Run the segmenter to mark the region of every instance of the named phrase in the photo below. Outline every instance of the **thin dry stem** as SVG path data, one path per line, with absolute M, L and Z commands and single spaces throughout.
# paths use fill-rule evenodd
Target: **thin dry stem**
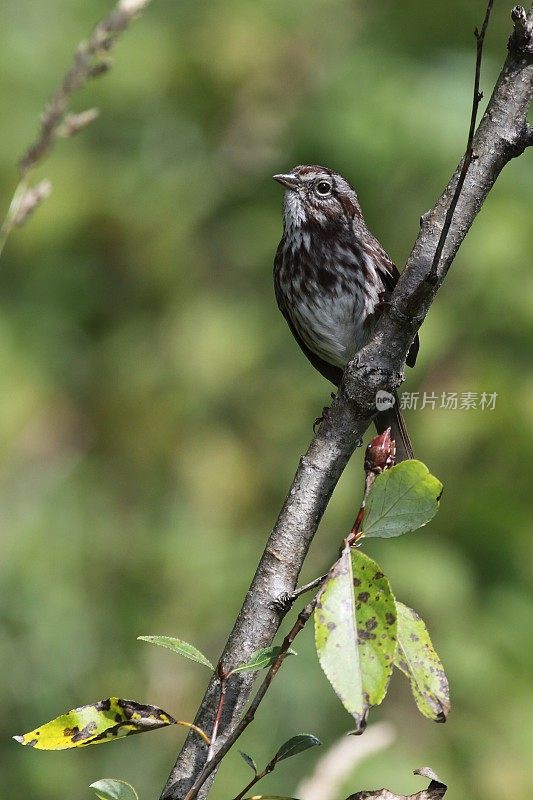
M 75 51 L 72 64 L 43 111 L 37 136 L 19 160 L 20 179 L 15 189 L 5 218 L 0 228 L 0 257 L 10 233 L 16 225 L 20 225 L 29 215 L 49 194 L 43 187 L 43 183 L 29 189 L 29 177 L 32 170 L 49 154 L 58 138 L 70 137 L 93 122 L 98 117 L 98 110 L 93 108 L 75 115 L 67 114 L 68 105 L 73 94 L 82 88 L 88 80 L 108 70 L 111 65 L 106 56 L 116 43 L 118 37 L 152 0 L 120 0 L 111 13 L 97 24 L 89 38 L 78 45 Z
M 480 32 L 476 27 L 475 33 L 477 45 L 476 50 L 476 60 L 472 107 L 466 150 L 455 190 L 448 208 L 440 237 L 437 246 L 430 271 L 427 278 L 428 282 L 437 283 L 440 260 L 462 189 L 470 166 L 474 157 L 473 142 L 476 127 L 479 105 L 484 95 L 480 90 L 481 65 L 485 38 L 493 6 L 493 0 L 488 0 L 485 16 Z
M 305 626 L 313 612 L 318 598 L 314 597 L 305 607 L 298 616 L 293 626 L 282 642 L 276 658 L 265 677 L 249 707 L 234 731 L 225 741 L 211 760 L 207 761 L 194 783 L 186 795 L 185 800 L 195 800 L 201 788 L 228 752 L 252 721 L 259 706 L 268 690 L 273 679 L 279 670 L 288 651 L 297 636 Z

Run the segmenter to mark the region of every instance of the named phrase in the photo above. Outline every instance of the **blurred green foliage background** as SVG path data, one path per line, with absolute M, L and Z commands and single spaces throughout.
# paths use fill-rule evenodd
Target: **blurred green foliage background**
M 472 32 L 484 13 L 483 1 L 370 0 L 156 0 L 117 46 L 114 69 L 75 98 L 77 111 L 97 104 L 102 118 L 76 139 L 62 143 L 37 174 L 53 179 L 54 194 L 23 229 L 14 232 L 0 264 L 0 494 L 2 795 L 46 800 L 90 798 L 89 783 L 105 776 L 133 782 L 143 799 L 158 797 L 184 733 L 170 729 L 104 747 L 54 754 L 25 750 L 9 739 L 69 708 L 113 694 L 159 705 L 182 718 L 192 718 L 208 677 L 203 668 L 136 640 L 137 634 L 162 633 L 183 637 L 217 659 L 300 457 L 331 389 L 300 354 L 275 306 L 270 268 L 281 229 L 281 192 L 270 176 L 297 163 L 325 163 L 353 180 L 371 228 L 401 267 L 417 234 L 419 216 L 433 204 L 465 147 L 475 48 Z M 404 679 L 397 675 L 388 698 L 371 718 L 392 720 L 398 735 L 393 746 L 369 759 L 347 783 L 345 793 L 386 785 L 405 793 L 421 788 L 410 770 L 429 763 L 450 785 L 449 800 L 524 797 L 532 795 L 531 575 L 532 571 L 531 500 L 533 281 L 533 156 L 529 152 L 506 169 L 476 222 L 422 331 L 420 360 L 404 386 L 406 391 L 498 392 L 495 411 L 408 411 L 416 453 L 446 485 L 440 513 L 430 527 L 403 539 L 369 543 L 366 550 L 382 564 L 399 596 L 425 616 L 450 678 L 455 709 L 445 727 L 419 717 Z M 112 5 L 104 0 L 2 0 L 0 196 L 5 209 L 16 180 L 15 160 L 34 135 L 38 114 L 68 65 L 73 47 Z M 350 728 L 350 721 L 319 670 L 307 629 L 241 745 L 261 762 L 294 732 L 312 731 L 328 746 Z M 362 457 L 358 452 L 337 489 L 302 576 L 310 579 L 328 566 L 359 505 Z M 488 37 L 483 82 L 487 94 L 505 54 L 510 2 L 498 2 Z M 281 767 L 260 789 L 290 794 L 318 757 L 314 750 Z M 232 798 L 250 777 L 246 765 L 233 753 L 224 764 L 211 797 Z

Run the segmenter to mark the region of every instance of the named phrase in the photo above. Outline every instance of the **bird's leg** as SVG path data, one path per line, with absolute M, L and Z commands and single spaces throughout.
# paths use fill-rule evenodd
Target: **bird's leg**
M 322 408 L 322 412 L 320 416 L 316 418 L 313 424 L 313 433 L 316 434 L 317 430 L 321 423 L 328 420 L 330 411 L 330 406 L 326 406 Z M 335 400 L 336 396 L 335 392 L 331 392 L 331 399 Z
M 383 290 L 378 296 L 378 302 L 375 307 L 374 314 L 380 315 L 384 311 L 390 308 L 389 292 Z

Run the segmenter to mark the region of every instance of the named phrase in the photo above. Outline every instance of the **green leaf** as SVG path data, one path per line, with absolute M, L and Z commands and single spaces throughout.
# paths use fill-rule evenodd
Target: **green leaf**
M 408 677 L 417 706 L 423 715 L 437 722 L 445 722 L 450 709 L 449 685 L 442 664 L 433 646 L 424 622 L 414 610 L 397 601 L 396 605 L 398 617 L 398 645 L 393 663 Z
M 110 741 L 132 734 L 140 733 L 175 724 L 174 718 L 166 712 L 154 706 L 142 705 L 132 701 L 112 697 L 93 704 L 83 706 L 70 711 L 28 733 L 12 738 L 24 745 L 44 750 L 62 750 Z
M 431 520 L 438 510 L 438 504 L 443 488 L 441 482 L 433 476 L 422 462 L 408 459 L 377 476 L 367 497 L 365 513 L 362 526 L 362 532 L 365 537 L 394 537 L 419 528 Z
M 93 789 L 100 800 L 138 800 L 138 796 L 135 790 L 130 784 L 120 780 L 110 779 L 103 779 L 91 784 L 89 788 Z
M 161 646 L 189 659 L 206 666 L 213 670 L 214 668 L 210 661 L 196 648 L 192 645 L 180 639 L 168 636 L 139 636 L 137 639 Z
M 385 696 L 390 678 L 396 645 L 396 630 L 397 626 L 395 602 L 387 579 L 374 561 L 358 550 L 345 548 L 340 558 L 333 566 L 319 594 L 314 616 L 315 624 L 315 642 L 320 664 L 337 695 L 345 707 L 355 717 L 358 734 L 364 730 L 370 706 L 379 704 Z
M 243 751 L 239 751 L 240 754 L 246 763 L 254 772 L 257 776 L 257 767 L 255 762 L 253 758 Z
M 315 746 L 321 745 L 321 741 L 313 735 L 309 734 L 300 734 L 292 737 L 283 744 L 278 750 L 274 757 L 273 761 L 279 762 L 284 759 L 289 758 Z
M 231 670 L 230 675 L 241 672 L 252 671 L 268 668 L 275 662 L 280 650 L 280 646 L 270 646 L 272 647 L 263 648 L 256 651 L 251 656 L 249 661 Z M 287 651 L 286 655 L 298 655 L 294 650 L 289 648 Z

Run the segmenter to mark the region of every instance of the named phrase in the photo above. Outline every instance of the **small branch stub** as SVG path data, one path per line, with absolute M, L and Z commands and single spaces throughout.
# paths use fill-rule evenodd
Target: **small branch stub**
M 526 54 L 533 55 L 533 7 L 528 14 L 522 6 L 517 5 L 512 10 L 511 15 L 514 26 L 514 30 L 509 41 L 509 50 Z

